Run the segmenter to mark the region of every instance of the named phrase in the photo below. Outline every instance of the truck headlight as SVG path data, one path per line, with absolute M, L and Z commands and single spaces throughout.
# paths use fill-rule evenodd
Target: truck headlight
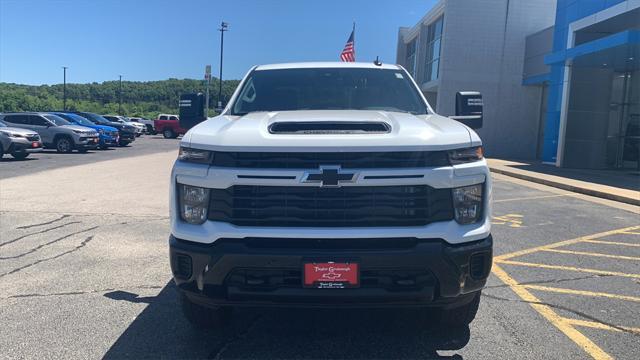
M 449 156 L 449 160 L 452 165 L 467 163 L 477 161 L 483 159 L 483 150 L 482 146 L 473 147 L 460 149 L 452 150 L 448 152 Z
M 179 190 L 179 205 L 181 218 L 185 221 L 191 224 L 203 224 L 207 218 L 209 199 L 209 189 L 181 184 L 178 184 Z
M 178 160 L 188 162 L 201 163 L 206 164 L 210 163 L 212 152 L 210 151 L 185 147 L 180 147 L 178 158 Z
M 466 186 L 452 189 L 453 200 L 455 219 L 459 224 L 469 224 L 477 222 L 480 218 L 482 212 L 483 198 L 483 184 L 475 184 L 477 185 Z

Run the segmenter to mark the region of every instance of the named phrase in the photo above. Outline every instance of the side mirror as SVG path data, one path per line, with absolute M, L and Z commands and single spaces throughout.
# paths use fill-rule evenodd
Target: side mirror
M 179 119 L 180 127 L 184 129 L 189 129 L 206 119 L 205 110 L 204 108 L 205 98 L 202 93 L 193 93 L 191 94 L 185 94 L 181 95 L 179 103 Z
M 456 115 L 449 118 L 459 121 L 473 129 L 478 129 L 483 127 L 483 102 L 481 93 L 473 91 L 465 91 L 463 92 L 457 92 L 456 97 Z

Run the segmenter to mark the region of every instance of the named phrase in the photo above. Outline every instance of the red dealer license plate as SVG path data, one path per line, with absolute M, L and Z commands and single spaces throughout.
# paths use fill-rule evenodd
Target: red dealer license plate
M 310 262 L 304 264 L 304 286 L 318 288 L 350 288 L 359 286 L 359 267 L 357 263 L 322 262 Z

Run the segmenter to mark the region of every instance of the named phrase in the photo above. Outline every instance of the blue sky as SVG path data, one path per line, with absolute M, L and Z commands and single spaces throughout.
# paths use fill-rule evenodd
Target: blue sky
M 358 61 L 373 61 L 378 54 L 383 62 L 395 62 L 397 27 L 414 25 L 436 1 L 432 0 L 319 0 L 315 1 L 295 0 L 19 0 L 0 0 L 0 81 L 28 84 L 62 83 L 62 66 L 68 66 L 67 81 L 75 83 L 99 82 L 117 79 L 121 73 L 124 80 L 140 81 L 173 78 L 203 78 L 205 64 L 211 64 L 217 77 L 219 62 L 219 33 L 216 29 L 222 19 L 230 24 L 230 31 L 225 34 L 225 53 L 223 79 L 240 79 L 253 64 L 298 61 L 336 61 L 351 31 L 352 21 L 356 21 L 356 53 Z

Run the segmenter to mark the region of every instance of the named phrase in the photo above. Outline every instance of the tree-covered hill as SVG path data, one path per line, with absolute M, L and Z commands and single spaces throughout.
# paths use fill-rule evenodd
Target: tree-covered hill
M 141 82 L 127 81 L 122 81 L 122 111 L 124 115 L 133 116 L 141 116 L 153 119 L 160 113 L 178 114 L 178 103 L 181 93 L 205 92 L 205 84 L 203 80 L 185 79 L 167 79 L 169 80 Z M 63 84 L 34 86 L 9 83 L 0 83 L 0 112 L 19 111 L 35 111 L 58 110 L 63 108 Z M 67 84 L 67 109 L 94 112 L 101 114 L 116 114 L 118 110 L 118 81 L 108 81 L 101 83 L 79 84 Z M 239 80 L 224 80 L 223 85 L 223 101 L 227 101 L 238 84 Z M 210 107 L 213 108 L 217 101 L 218 87 L 218 79 L 212 79 L 210 90 Z

